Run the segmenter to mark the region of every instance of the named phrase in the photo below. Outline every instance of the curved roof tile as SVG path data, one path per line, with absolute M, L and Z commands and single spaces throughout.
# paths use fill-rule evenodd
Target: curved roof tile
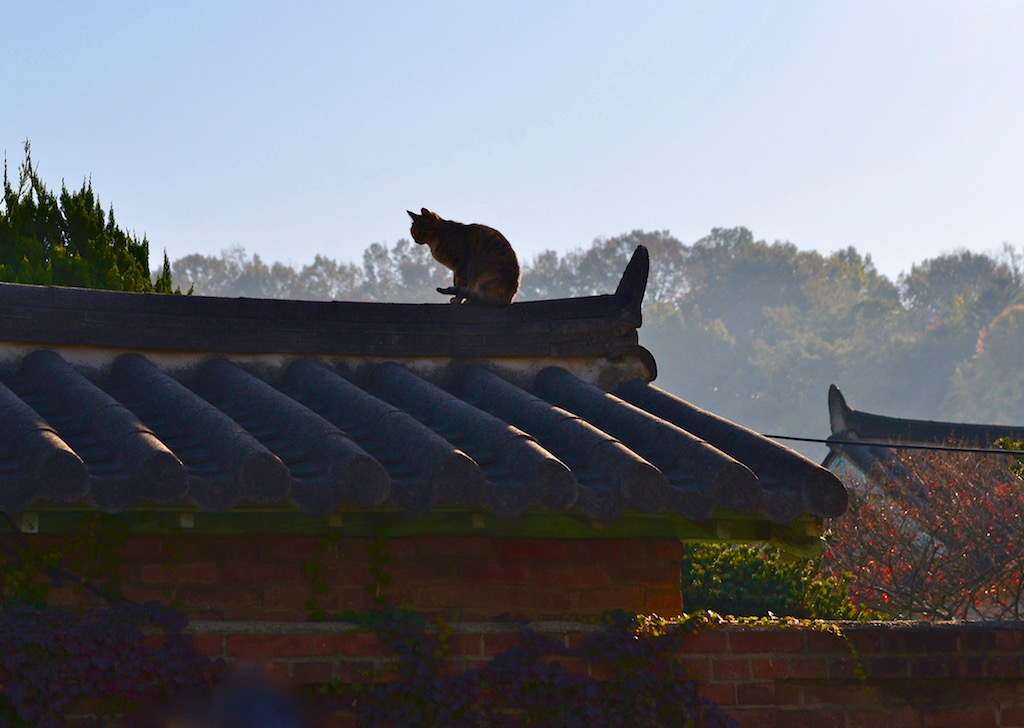
M 701 520 L 721 511 L 783 524 L 803 515 L 834 515 L 845 507 L 845 491 L 827 471 L 747 429 L 694 407 L 648 384 L 657 371 L 651 354 L 638 345 L 637 331 L 648 263 L 645 249 L 639 248 L 614 295 L 521 303 L 498 309 L 444 304 L 378 304 L 164 296 L 0 284 L 0 479 L 0 509 L 19 510 L 42 500 L 52 503 L 88 501 L 105 510 L 120 510 L 190 499 L 200 510 L 221 511 L 287 501 L 310 512 L 381 507 L 414 513 L 449 507 L 480 509 L 503 517 L 541 510 L 611 521 L 628 512 L 659 518 Z

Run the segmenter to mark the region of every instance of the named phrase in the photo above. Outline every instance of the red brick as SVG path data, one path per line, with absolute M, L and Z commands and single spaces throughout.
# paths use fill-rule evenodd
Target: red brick
M 266 673 L 266 677 L 277 683 L 287 683 L 289 677 L 287 664 L 282 662 L 270 662 L 265 666 Z
M 778 682 L 776 685 L 775 699 L 776 705 L 783 706 L 798 706 L 803 705 L 803 691 L 802 687 L 799 683 L 791 682 Z M 780 724 L 785 726 L 785 723 Z
M 822 682 L 816 681 L 803 684 L 803 701 L 805 705 L 828 706 L 855 706 L 874 703 L 876 699 L 867 685 L 858 682 L 848 683 L 830 681 Z
M 1024 725 L 1024 705 L 1016 705 L 1014 706 L 1003 706 L 1000 715 L 1000 726 L 1013 727 L 1019 728 Z
M 511 633 L 487 633 L 483 635 L 483 645 L 482 654 L 486 656 L 492 656 L 504 653 L 510 649 L 523 645 L 523 638 L 521 634 L 517 632 Z
M 584 632 L 571 632 L 564 635 L 564 645 L 567 649 L 574 650 L 580 649 L 585 644 L 594 636 L 592 634 Z
M 828 661 L 824 658 L 805 658 L 801 657 L 792 659 L 792 677 L 798 679 L 824 679 L 828 677 Z
M 418 537 L 406 537 L 404 538 L 388 538 L 384 547 L 384 552 L 394 562 L 398 562 L 419 557 L 421 553 Z M 369 558 L 368 549 L 373 540 L 369 539 L 345 539 L 346 549 L 345 548 L 346 559 L 353 560 L 361 560 Z M 356 541 L 365 542 L 361 546 L 354 548 L 349 546 L 350 542 Z
M 263 561 L 285 560 L 291 562 L 317 562 L 323 560 L 327 557 L 327 552 L 321 543 L 321 539 L 313 536 L 262 536 L 254 540 L 258 549 L 258 558 Z M 232 554 L 224 553 L 223 558 L 256 558 L 256 555 L 250 555 L 243 551 Z
M 359 657 L 389 655 L 393 653 L 385 640 L 374 632 L 352 631 L 334 635 L 315 635 L 314 640 L 314 654 L 331 654 L 336 656 Z
M 461 588 L 457 585 L 431 585 L 418 588 L 410 602 L 414 608 L 423 611 L 450 610 L 480 615 L 482 619 L 490 619 L 498 615 L 509 614 L 516 617 L 535 618 L 545 615 L 566 617 L 569 595 L 560 590 L 539 590 L 503 585 L 489 585 L 472 589 Z
M 492 561 L 485 563 L 471 563 L 462 565 L 462 582 L 469 588 L 475 588 L 481 585 L 507 585 L 523 587 L 535 584 L 532 565 L 521 563 L 511 563 L 500 561 Z
M 677 565 L 665 563 L 649 563 L 625 563 L 621 564 L 613 563 L 604 565 L 609 576 L 614 583 L 654 585 L 663 588 L 680 589 L 680 571 Z
M 401 668 L 400 664 L 396 661 L 391 661 L 376 664 L 375 681 L 387 683 L 397 682 L 402 679 Z
M 934 657 L 916 657 L 911 659 L 910 664 L 910 677 L 915 678 L 924 679 L 945 677 L 947 673 L 949 660 L 941 656 Z
M 726 706 L 736 705 L 736 692 L 734 683 L 701 683 L 699 687 L 699 694 L 704 698 L 719 705 Z
M 723 653 L 727 650 L 728 642 L 728 636 L 724 631 L 715 629 L 702 629 L 687 636 L 683 641 L 681 651 L 685 653 Z
M 597 539 L 595 540 L 583 540 L 566 542 L 569 555 L 567 559 L 573 563 L 596 563 L 607 564 L 623 561 L 635 563 L 645 558 L 643 542 L 637 539 Z
M 746 706 L 775 705 L 775 684 L 772 682 L 750 682 L 736 684 L 737 698 L 737 704 Z
M 867 708 L 863 710 L 853 710 L 847 712 L 846 721 L 847 728 L 919 728 L 923 725 L 921 717 L 917 710 L 910 708 L 896 708 L 886 707 L 883 714 L 876 708 Z
M 262 588 L 263 604 L 268 610 L 293 609 L 306 610 L 306 603 L 315 596 L 310 589 L 294 586 L 268 585 Z
M 712 658 L 712 675 L 714 680 L 746 680 L 750 678 L 750 667 L 747 658 Z
M 860 661 L 850 657 L 846 658 L 834 658 L 828 662 L 828 676 L 833 679 L 856 679 L 863 667 Z
M 962 728 L 966 726 L 973 728 L 982 728 L 999 726 L 999 720 L 998 709 L 993 707 L 976 708 L 940 709 L 926 710 L 924 723 L 933 728 Z
M 50 587 L 47 592 L 46 601 L 51 606 L 76 606 L 82 604 L 83 600 L 90 599 L 89 595 L 74 587 L 70 586 L 63 586 L 59 587 Z
M 154 601 L 162 601 L 166 599 L 166 593 L 164 589 L 158 588 L 147 588 L 138 586 L 134 584 L 123 584 L 121 588 L 121 594 L 127 599 L 140 603 L 144 603 Z
M 165 545 L 167 539 L 160 537 L 133 536 L 126 539 L 119 550 L 120 555 L 124 559 L 132 561 L 138 561 L 161 560 L 167 558 L 167 552 Z
M 1017 629 L 1012 630 L 999 630 L 994 633 L 995 650 L 1003 652 L 1008 652 L 1017 653 L 1024 652 L 1024 631 Z
M 898 657 L 873 657 L 862 661 L 868 677 L 873 679 L 903 677 L 907 676 L 908 672 L 908 665 L 905 659 Z
M 848 629 L 844 631 L 844 635 L 849 641 L 860 655 L 867 655 L 876 654 L 881 651 L 881 638 L 879 634 L 863 629 Z
M 242 536 L 210 536 L 177 534 L 171 543 L 165 545 L 164 550 L 167 558 L 184 560 L 197 559 L 220 561 L 232 559 L 237 560 L 252 560 L 257 558 L 257 539 L 250 535 Z
M 685 549 L 682 542 L 676 541 L 653 540 L 649 542 L 651 554 L 651 558 L 657 560 L 664 560 L 678 563 L 683 559 Z
M 679 663 L 687 676 L 700 682 L 705 682 L 711 680 L 711 667 L 710 660 L 705 657 L 680 657 Z
M 809 630 L 804 633 L 806 648 L 809 653 L 819 655 L 824 653 L 850 655 L 850 644 L 844 637 L 827 631 Z
M 786 679 L 790 677 L 791 671 L 790 659 L 785 657 L 759 657 L 750 659 L 752 679 Z
M 301 584 L 308 587 L 310 581 L 299 564 L 292 562 L 281 562 L 251 561 L 245 562 L 231 561 L 222 565 L 223 581 L 228 584 L 251 585 L 261 585 L 269 583 L 282 584 Z
M 183 584 L 187 585 L 200 584 L 215 584 L 221 581 L 220 571 L 216 563 L 208 562 L 201 562 L 199 563 L 171 564 L 158 563 L 154 564 L 147 564 L 141 567 L 140 574 L 142 582 L 149 584 Z
M 491 558 L 495 556 L 495 539 L 484 537 L 461 537 L 432 536 L 417 538 L 418 549 L 417 554 L 420 559 L 427 560 L 437 556 L 463 558 L 486 557 Z
M 293 682 L 301 685 L 310 684 L 326 684 L 331 682 L 333 676 L 332 671 L 332 663 L 323 661 L 300 661 L 291 664 L 291 678 Z
M 224 635 L 215 633 L 192 633 L 193 644 L 196 650 L 205 655 L 215 658 L 224 656 Z
M 779 713 L 779 725 L 788 728 L 845 728 L 845 715 L 841 712 L 827 712 L 820 710 L 789 709 Z
M 962 632 L 960 636 L 959 649 L 961 653 L 991 652 L 996 650 L 996 634 L 990 630 L 978 630 L 970 629 Z
M 785 728 L 778 723 L 778 716 L 777 711 L 764 710 L 763 708 L 746 709 L 741 706 L 736 706 L 729 711 L 731 717 L 733 717 L 740 728 Z
M 584 564 L 573 563 L 557 564 L 548 563 L 531 565 L 532 581 L 537 587 L 552 588 L 571 588 L 577 590 L 607 587 L 612 584 L 616 583 L 605 564 L 595 562 Z
M 264 659 L 286 657 L 301 657 L 313 655 L 312 643 L 314 638 L 310 634 L 287 635 L 263 634 L 233 634 L 226 637 L 225 651 L 227 655 L 240 657 Z
M 482 634 L 476 633 L 469 634 L 465 633 L 458 633 L 451 635 L 448 639 L 448 644 L 452 654 L 456 656 L 483 656 L 484 639 Z
M 1016 678 L 1021 676 L 1021 662 L 1020 658 L 1014 657 L 996 657 L 987 660 L 987 673 L 989 676 L 1003 678 Z
M 465 660 L 460 662 L 460 672 L 466 672 L 485 668 L 490 662 L 490 660 L 481 659 L 477 660 Z
M 464 569 L 473 566 L 481 566 L 495 562 L 491 560 L 462 560 L 447 558 L 427 561 L 412 560 L 406 561 L 394 561 L 387 566 L 386 571 L 390 576 L 393 584 L 406 584 L 411 585 L 444 583 L 457 584 L 464 579 Z M 355 583 L 368 584 L 372 580 L 369 565 L 352 570 L 351 576 L 361 576 Z
M 569 594 L 569 606 L 572 611 L 579 614 L 598 614 L 611 610 L 621 609 L 640 612 L 644 611 L 645 604 L 643 587 L 618 586 L 609 588 L 593 589 L 582 591 L 574 591 Z
M 503 560 L 523 560 L 541 562 L 551 561 L 556 562 L 570 562 L 570 542 L 562 540 L 530 539 L 496 539 L 497 552 L 496 557 Z
M 370 683 L 376 681 L 378 674 L 376 663 L 370 660 L 344 660 L 336 663 L 334 671 L 337 678 L 340 682 L 348 684 Z
M 242 618 L 237 614 L 242 611 L 251 614 L 251 609 L 259 605 L 259 599 L 255 591 L 249 590 L 226 588 L 206 588 L 196 587 L 187 589 L 183 588 L 177 590 L 178 597 L 188 612 L 196 612 L 201 613 L 214 612 L 218 616 L 227 619 Z
M 576 675 L 585 676 L 589 675 L 591 666 L 589 662 L 580 658 L 562 657 L 548 660 L 549 664 L 556 665 L 562 668 L 565 672 Z
M 644 611 L 651 614 L 657 614 L 663 617 L 674 617 L 679 616 L 682 612 L 682 596 L 679 588 L 667 589 L 656 589 L 648 588 L 646 596 L 646 608 Z
M 954 654 L 958 651 L 959 643 L 959 635 L 957 631 L 943 629 L 939 630 L 930 629 L 925 631 L 911 631 L 906 634 L 903 647 L 910 653 L 921 653 L 931 655 L 939 653 L 944 654 Z
M 803 636 L 800 632 L 789 630 L 777 629 L 773 630 L 729 631 L 729 643 L 731 650 L 735 653 L 752 653 L 799 652 L 803 650 Z
M 311 600 L 315 608 L 331 613 L 340 613 L 348 610 L 359 611 L 367 611 L 376 608 L 372 595 L 364 588 L 333 589 L 326 594 L 315 594 L 310 590 L 293 589 L 294 594 L 288 595 L 286 589 L 269 586 L 264 589 L 264 603 L 268 610 L 293 611 L 300 615 L 299 619 L 304 619 L 308 612 L 307 603 Z M 392 603 L 404 604 L 405 597 L 399 598 L 394 590 L 388 589 L 387 594 Z
M 621 673 L 620 667 L 614 661 L 601 660 L 591 664 L 591 675 L 595 680 L 602 681 L 608 681 L 613 679 Z

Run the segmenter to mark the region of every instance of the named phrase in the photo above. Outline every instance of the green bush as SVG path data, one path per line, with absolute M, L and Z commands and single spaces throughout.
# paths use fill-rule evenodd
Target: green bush
M 867 616 L 862 610 L 851 603 L 849 597 L 849 576 L 821 577 L 821 560 L 793 560 L 773 546 L 690 544 L 681 566 L 683 606 L 686 612 L 705 610 L 736 616 L 783 616 L 814 619 L 855 619 Z

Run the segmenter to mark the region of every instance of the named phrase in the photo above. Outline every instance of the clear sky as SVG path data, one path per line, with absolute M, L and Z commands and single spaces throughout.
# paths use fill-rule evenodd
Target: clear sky
M 853 244 L 890 277 L 929 257 L 961 247 L 993 253 L 1005 242 L 1024 246 L 1024 2 L 1017 0 L 646 1 L 370 2 L 47 1 L 37 0 L 6 6 L 0 31 L 0 147 L 14 173 L 26 137 L 46 182 L 78 186 L 87 175 L 122 227 L 149 236 L 154 265 L 165 248 L 172 260 L 194 252 L 212 255 L 237 244 L 269 261 L 305 265 L 317 254 L 357 262 L 368 244 L 408 237 L 408 210 L 427 206 L 447 218 L 501 228 L 526 261 L 545 248 L 563 251 L 636 229 L 665 230 L 690 244 L 715 227 L 747 226 L 758 239 L 781 240 L 826 253 Z

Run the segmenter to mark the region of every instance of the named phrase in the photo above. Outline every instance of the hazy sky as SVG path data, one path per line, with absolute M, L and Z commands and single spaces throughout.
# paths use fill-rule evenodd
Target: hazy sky
M 27 137 L 45 181 L 77 187 L 87 175 L 121 226 L 149 236 L 154 264 L 164 248 L 172 259 L 196 252 L 212 255 L 237 244 L 267 260 L 306 264 L 318 253 L 357 262 L 367 244 L 408 237 L 408 210 L 427 206 L 447 218 L 498 226 L 527 261 L 543 249 L 566 250 L 636 229 L 665 230 L 690 244 L 715 227 L 747 226 L 758 239 L 785 240 L 826 253 L 850 245 L 871 254 L 882 273 L 894 277 L 913 263 L 962 246 L 986 253 L 1024 240 L 1024 3 L 1018 0 L 897 0 L 541 2 L 193 2 L 186 0 L 70 3 L 38 1 L 8 4 L 0 31 L 0 147 L 14 173 Z

